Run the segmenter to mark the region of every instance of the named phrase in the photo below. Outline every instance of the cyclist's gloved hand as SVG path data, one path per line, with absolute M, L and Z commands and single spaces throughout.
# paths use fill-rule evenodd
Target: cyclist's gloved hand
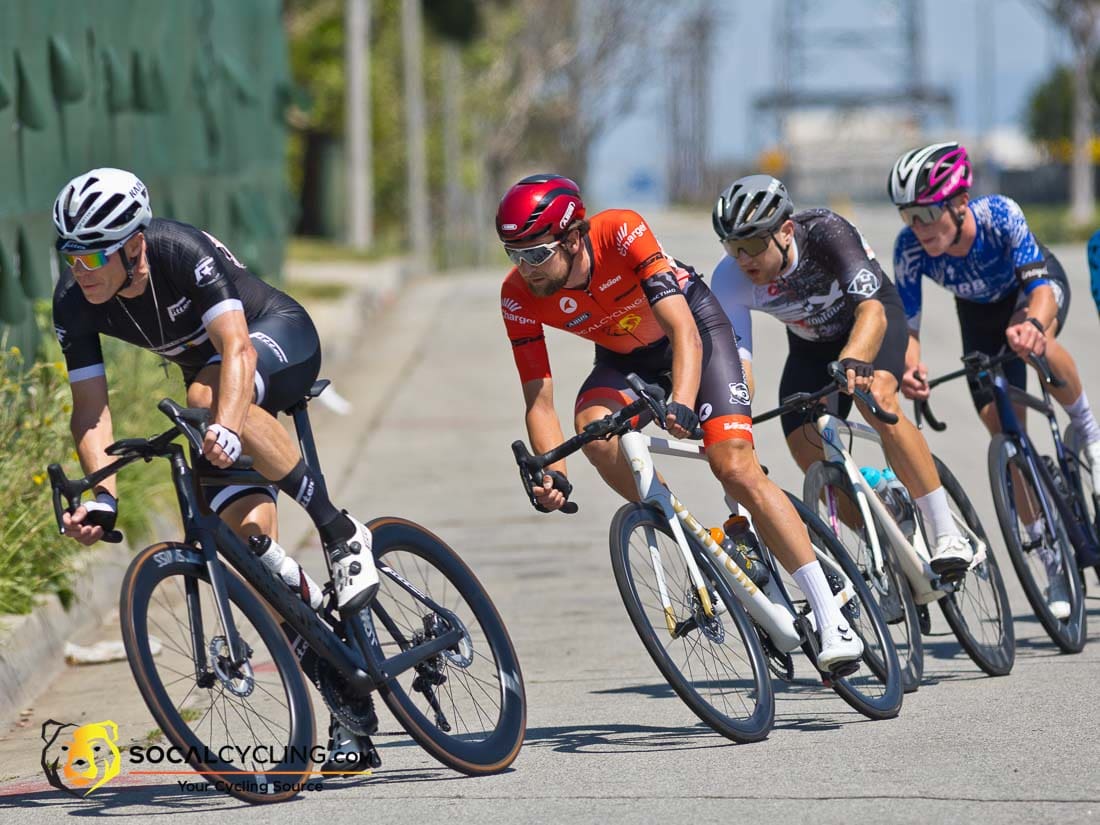
M 553 470 L 544 471 L 543 486 L 536 486 L 531 489 L 532 502 L 536 510 L 540 512 L 550 512 L 564 508 L 572 491 L 572 485 L 563 473 Z
M 839 362 L 844 369 L 848 380 L 847 392 L 851 394 L 856 389 L 870 391 L 874 375 L 874 366 L 870 363 L 856 358 L 844 358 Z
M 86 502 L 81 505 L 87 513 L 81 523 L 87 526 L 97 526 L 102 528 L 104 533 L 108 533 L 114 529 L 118 516 L 117 500 L 114 496 L 104 490 L 98 494 L 94 500 Z
M 689 407 L 679 402 L 669 402 L 666 407 L 667 414 L 666 419 L 666 427 L 670 433 L 678 438 L 687 438 L 692 437 L 699 425 L 699 419 L 696 413 Z
M 207 428 L 203 446 L 203 455 L 213 465 L 220 468 L 229 467 L 239 459 L 242 449 L 241 441 L 239 435 L 231 429 L 220 424 L 214 423 Z

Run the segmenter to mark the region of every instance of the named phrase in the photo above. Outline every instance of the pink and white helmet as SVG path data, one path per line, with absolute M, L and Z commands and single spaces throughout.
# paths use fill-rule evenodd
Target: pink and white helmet
M 965 148 L 956 142 L 934 144 L 908 151 L 897 160 L 890 173 L 888 183 L 888 193 L 896 206 L 938 203 L 970 188 L 973 181 L 972 168 Z

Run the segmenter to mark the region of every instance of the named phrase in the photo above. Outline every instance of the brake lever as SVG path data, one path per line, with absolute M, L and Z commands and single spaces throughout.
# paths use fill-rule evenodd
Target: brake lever
M 512 443 L 511 447 L 520 472 L 521 481 L 531 503 L 537 510 L 539 506 L 533 492 L 533 487 L 542 487 L 542 474 L 544 470 L 522 440 L 517 440 Z M 567 500 L 560 510 L 566 514 L 574 514 L 579 511 L 579 506 L 574 502 Z M 555 489 L 557 487 L 555 479 Z
M 1028 357 L 1031 362 L 1039 372 L 1044 382 L 1054 388 L 1060 388 L 1065 386 L 1066 382 L 1055 375 L 1049 364 L 1049 360 L 1044 356 L 1031 353 Z
M 89 488 L 86 482 L 69 480 L 59 464 L 53 463 L 48 466 L 47 473 L 51 483 L 51 493 L 57 526 L 61 536 L 66 534 L 63 518 L 63 514 L 67 512 L 71 515 L 80 507 L 80 495 Z M 121 531 L 115 529 L 104 533 L 100 540 L 110 543 L 121 543 L 124 537 Z
M 896 424 L 899 419 L 897 415 L 882 409 L 872 395 L 864 390 L 858 388 L 853 391 L 852 395 L 866 405 L 877 418 L 887 424 Z M 842 390 L 847 391 L 848 381 L 846 372 L 840 362 L 834 361 L 828 364 L 827 373 Z

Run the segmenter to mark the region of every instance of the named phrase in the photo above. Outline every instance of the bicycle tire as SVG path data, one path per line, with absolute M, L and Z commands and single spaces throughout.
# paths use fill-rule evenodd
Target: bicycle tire
M 474 573 L 442 539 L 421 526 L 402 518 L 380 517 L 366 524 L 373 534 L 373 551 L 382 582 L 370 609 L 359 615 L 369 619 L 368 637 L 373 639 L 377 659 L 384 658 L 385 647 L 408 648 L 408 640 L 396 640 L 381 619 L 382 611 L 397 606 L 410 594 L 398 585 L 395 575 L 409 579 L 412 573 L 396 569 L 398 552 L 421 560 L 426 567 L 415 566 L 426 581 L 412 583 L 444 607 L 455 611 L 466 626 L 470 662 L 464 666 L 459 660 L 468 652 L 449 649 L 432 658 L 432 667 L 448 678 L 440 687 L 463 684 L 470 688 L 471 669 L 478 657 L 491 661 L 501 699 L 494 722 L 483 708 L 477 709 L 478 721 L 492 722 L 491 729 L 477 736 L 469 732 L 456 736 L 442 728 L 439 717 L 430 718 L 424 710 L 432 711 L 427 695 L 419 693 L 413 684 L 419 673 L 415 667 L 379 688 L 382 699 L 404 729 L 423 748 L 441 763 L 467 775 L 486 775 L 504 770 L 514 761 L 522 745 L 526 729 L 526 695 L 517 655 L 500 615 Z M 435 570 L 453 589 L 452 600 L 460 599 L 466 607 L 445 603 L 447 593 L 428 593 L 428 570 Z M 453 687 L 449 689 L 453 716 L 445 721 L 465 725 L 454 699 Z M 415 610 L 423 610 L 424 604 L 412 597 Z M 480 648 L 483 639 L 492 659 Z M 491 699 L 492 695 L 483 685 L 478 688 Z M 470 616 L 475 620 L 477 633 L 471 630 Z M 422 612 L 418 617 L 423 623 L 429 616 Z
M 1041 483 L 1052 500 L 1057 493 L 1046 487 L 1042 478 L 1033 476 L 1013 440 L 1001 432 L 993 436 L 988 453 L 988 466 L 995 508 L 1007 550 L 1026 597 L 1040 623 L 1053 642 L 1065 653 L 1078 653 L 1084 648 L 1087 638 L 1087 614 L 1080 575 L 1076 574 L 1076 557 L 1059 513 L 1055 509 L 1055 541 L 1067 579 L 1071 610 L 1069 618 L 1064 621 L 1055 617 L 1051 612 L 1017 528 L 1019 522 L 1009 466 L 1015 466 L 1022 482 L 1032 488 L 1032 497 Z
M 982 671 L 991 676 L 1003 676 L 1011 672 L 1015 659 L 1015 637 L 1011 607 L 998 562 L 991 543 L 969 498 L 954 475 L 938 457 L 933 456 L 934 464 L 948 499 L 952 501 L 966 524 L 987 546 L 986 560 L 982 564 L 970 569 L 960 583 L 960 588 L 938 600 L 939 606 L 960 644 L 971 659 Z M 995 605 L 999 619 L 996 623 L 998 630 L 996 641 L 985 645 L 976 636 L 964 613 L 965 604 L 974 604 L 987 612 Z
M 868 694 L 872 680 L 859 673 L 846 677 L 828 679 L 832 688 L 850 706 L 869 718 L 878 720 L 896 717 L 900 711 L 904 693 L 900 666 L 895 648 L 885 620 L 860 571 L 842 544 L 820 517 L 789 491 L 788 496 L 808 531 L 812 545 L 836 561 L 852 584 L 856 596 L 840 610 L 863 641 L 865 649 L 861 660 L 882 687 L 880 696 L 873 697 Z M 874 636 L 873 640 L 868 638 L 867 629 Z M 867 623 L 861 620 L 866 613 Z
M 747 698 L 738 697 L 747 713 L 734 717 L 704 696 L 691 673 L 685 674 L 658 636 L 646 614 L 646 607 L 637 585 L 634 566 L 631 562 L 631 538 L 640 527 L 666 536 L 676 558 L 683 561 L 668 524 L 660 511 L 637 503 L 622 506 L 612 519 L 609 536 L 612 566 L 618 590 L 634 627 L 651 658 L 674 691 L 695 715 L 717 732 L 734 741 L 744 743 L 765 739 L 774 723 L 774 694 L 760 640 L 754 627 L 723 578 L 714 569 L 708 555 L 695 551 L 695 558 L 704 576 L 727 610 L 710 621 L 707 632 L 698 628 L 679 637 L 671 647 L 683 647 L 686 654 L 700 645 L 688 645 L 689 636 L 708 640 L 712 646 L 723 646 L 726 639 L 745 650 L 731 654 L 746 661 L 751 674 L 745 691 Z M 726 682 L 712 677 L 716 674 L 704 665 L 703 674 L 724 700 L 731 694 Z M 695 599 L 693 586 L 683 582 L 674 595 L 669 588 L 670 599 Z M 656 598 L 651 608 L 661 616 L 659 627 L 665 628 L 663 607 Z M 648 555 L 650 540 L 645 540 Z
M 1093 486 L 1090 460 L 1084 450 L 1085 442 L 1075 423 L 1070 423 L 1065 432 L 1064 444 L 1069 456 L 1070 471 L 1077 476 L 1076 486 L 1070 487 L 1081 499 L 1087 529 L 1094 541 L 1100 544 L 1100 510 L 1097 506 L 1097 491 Z M 1100 579 L 1100 563 L 1092 567 L 1099 581 Z M 1084 575 L 1082 570 L 1082 579 L 1084 582 Z
M 887 621 L 898 657 L 905 693 L 918 690 L 923 675 L 924 657 L 918 611 L 908 581 L 900 570 L 889 540 L 879 532 L 879 543 L 883 553 L 884 578 L 880 581 L 873 581 L 870 569 L 871 549 L 867 540 L 866 525 L 860 525 L 859 529 L 851 528 L 852 540 L 841 542 L 861 572 Z M 824 505 L 822 494 L 828 486 L 847 498 L 855 509 L 856 497 L 850 479 L 841 467 L 820 460 L 811 466 L 804 477 L 803 501 L 808 508 L 815 509 L 831 529 L 835 526 L 819 511 Z M 895 621 L 889 620 L 900 612 Z M 841 534 L 832 529 L 839 539 Z
M 223 761 L 225 747 L 202 739 L 194 729 L 210 719 L 210 738 L 218 715 L 226 725 L 243 720 L 242 709 L 251 703 L 229 701 L 234 715 L 213 711 L 217 700 L 225 696 L 226 682 L 219 679 L 215 669 L 213 687 L 222 686 L 220 697 L 211 695 L 210 705 L 194 727 L 188 716 L 199 713 L 194 697 L 202 697 L 203 687 L 197 683 L 190 636 L 197 617 L 188 609 L 186 624 L 173 614 L 177 627 L 172 629 L 157 621 L 156 613 L 163 609 L 173 613 L 166 596 L 156 596 L 158 586 L 172 578 L 181 579 L 179 595 L 185 598 L 190 581 L 202 601 L 201 582 L 209 589 L 209 574 L 200 554 L 191 545 L 168 542 L 148 546 L 133 559 L 123 579 L 120 598 L 120 624 L 128 661 L 138 687 L 154 719 L 169 742 L 177 748 L 192 767 L 216 787 L 243 801 L 262 804 L 284 801 L 296 795 L 313 771 L 314 721 L 309 691 L 297 660 L 269 608 L 236 574 L 224 567 L 227 595 L 241 636 L 251 648 L 249 660 L 253 690 L 258 700 L 279 699 L 276 693 L 263 686 L 262 673 L 277 672 L 288 706 L 285 743 L 265 743 L 283 749 L 284 759 L 265 771 L 241 771 L 233 762 Z M 208 609 L 198 610 L 203 628 L 203 643 L 208 654 L 219 637 L 207 638 L 209 631 L 217 633 L 221 628 L 211 594 Z M 249 745 L 257 745 L 256 735 L 274 734 L 279 720 L 259 716 L 263 724 L 249 728 L 252 741 L 244 740 Z M 150 624 L 162 638 L 161 654 L 155 658 L 150 638 Z M 271 656 L 270 666 L 259 656 L 258 667 L 251 668 L 261 641 Z M 179 656 L 190 665 L 189 669 L 168 668 L 171 656 Z M 189 683 L 194 683 L 178 704 L 168 690 L 180 694 Z M 161 669 L 172 669 L 172 678 L 167 683 L 160 676 Z M 246 618 L 258 635 L 253 638 L 240 618 Z M 185 632 L 182 638 L 168 638 L 172 631 Z M 245 679 L 238 687 L 241 691 L 248 685 Z

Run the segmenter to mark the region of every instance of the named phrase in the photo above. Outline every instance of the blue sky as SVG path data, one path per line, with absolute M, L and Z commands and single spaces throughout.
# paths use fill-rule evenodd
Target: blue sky
M 996 127 L 1019 126 L 1029 93 L 1054 65 L 1070 59 L 1070 46 L 1031 0 L 923 0 L 925 81 L 945 88 L 954 95 L 957 127 L 965 134 L 975 134 L 985 117 Z M 775 27 L 774 12 L 780 0 L 712 0 L 720 18 L 712 46 L 710 152 L 713 159 L 755 158 L 760 149 L 775 141 L 771 121 L 754 118 L 751 100 L 774 84 L 778 51 L 773 47 Z M 665 89 L 654 83 L 639 98 L 639 112 L 608 133 L 597 144 L 586 187 L 599 201 L 633 196 L 622 183 L 640 173 L 661 179 L 667 134 L 662 125 Z M 851 88 L 869 84 L 869 78 L 883 75 L 880 61 L 853 51 L 846 56 L 832 52 L 834 60 L 815 62 L 808 71 L 824 86 Z M 841 19 L 870 19 L 891 13 L 892 0 L 809 0 L 816 11 L 814 25 L 823 22 L 820 9 L 826 9 L 836 26 Z M 986 42 L 992 53 L 989 104 L 978 106 L 983 93 L 979 79 L 979 25 L 985 26 Z M 639 132 L 655 138 L 639 140 Z

